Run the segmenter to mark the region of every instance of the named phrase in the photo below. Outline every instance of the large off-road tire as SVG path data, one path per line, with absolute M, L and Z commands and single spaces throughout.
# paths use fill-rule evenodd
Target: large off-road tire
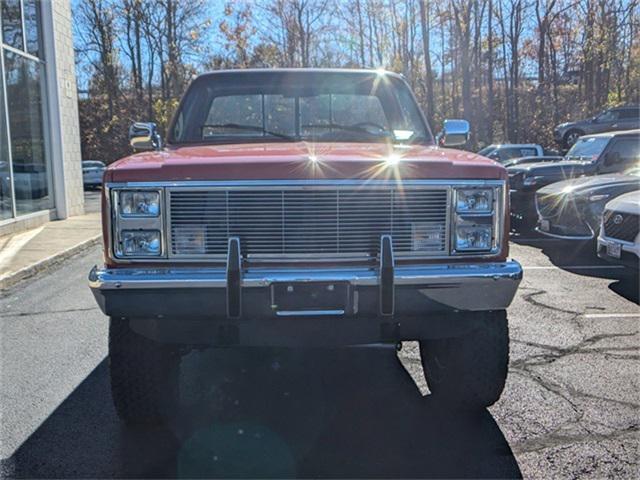
M 507 375 L 509 356 L 509 342 L 507 316 L 505 311 L 478 312 L 478 328 L 460 337 L 424 340 L 420 342 L 421 359 L 428 385 L 435 398 L 439 398 L 450 404 L 469 409 L 484 408 L 493 404 L 499 399 L 504 387 Z
M 180 356 L 167 346 L 152 341 L 134 332 L 130 327 L 127 319 L 111 318 L 110 322 L 109 339 L 109 360 L 112 398 L 118 416 L 128 425 L 156 425 L 164 423 L 177 406 L 179 395 L 178 387 Z

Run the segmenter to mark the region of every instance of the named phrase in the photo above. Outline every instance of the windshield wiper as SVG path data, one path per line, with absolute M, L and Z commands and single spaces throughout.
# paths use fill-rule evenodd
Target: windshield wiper
M 316 124 L 302 125 L 303 128 L 307 128 L 311 129 L 315 128 L 328 129 L 335 129 L 354 132 L 359 133 L 363 133 L 370 136 L 383 136 L 387 137 L 392 135 L 386 128 L 380 128 L 383 126 L 379 126 L 381 132 L 382 133 L 378 134 L 371 132 L 364 127 L 359 126 L 355 125 L 345 125 L 333 123 L 328 124 Z
M 253 125 L 249 125 L 233 123 L 227 123 L 223 124 L 205 124 L 201 126 L 201 135 L 203 134 L 205 128 L 227 128 L 250 131 L 258 132 L 264 135 L 268 135 L 287 140 L 293 141 L 297 140 L 292 136 L 267 130 L 262 127 Z

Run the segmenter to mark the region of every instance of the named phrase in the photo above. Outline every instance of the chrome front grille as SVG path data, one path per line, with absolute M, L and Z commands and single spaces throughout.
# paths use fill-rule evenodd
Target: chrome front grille
M 448 251 L 448 205 L 449 188 L 445 186 L 413 187 L 367 187 L 363 186 L 333 187 L 306 187 L 296 188 L 245 187 L 229 188 L 168 188 L 169 256 L 175 258 L 226 257 L 228 238 L 236 237 L 240 238 L 242 254 L 249 257 L 293 257 L 316 256 L 322 258 L 334 256 L 364 257 L 377 255 L 381 236 L 387 234 L 392 235 L 394 250 L 398 255 L 446 255 Z
M 608 210 L 606 210 L 603 215 L 604 223 L 604 236 L 611 238 L 629 242 L 634 242 L 640 230 L 640 218 L 638 215 L 625 212 L 619 212 Z

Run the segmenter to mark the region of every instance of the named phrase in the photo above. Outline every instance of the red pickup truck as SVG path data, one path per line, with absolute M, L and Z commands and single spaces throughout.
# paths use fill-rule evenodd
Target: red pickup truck
M 375 71 L 319 69 L 270 69 L 214 72 L 197 77 L 188 88 L 169 127 L 165 145 L 154 124 L 135 123 L 129 132 L 134 150 L 148 150 L 117 161 L 105 171 L 103 195 L 104 264 L 90 271 L 89 284 L 101 309 L 110 319 L 110 368 L 113 398 L 118 414 L 127 423 L 162 422 L 177 402 L 180 357 L 193 348 L 252 345 L 312 347 L 420 340 L 423 365 L 432 394 L 473 407 L 486 407 L 499 399 L 506 378 L 508 359 L 508 333 L 506 312 L 522 277 L 521 265 L 508 258 L 508 194 L 506 170 L 495 162 L 471 153 L 444 148 L 466 143 L 470 126 L 463 120 L 446 121 L 436 143 L 409 87 L 399 74 Z

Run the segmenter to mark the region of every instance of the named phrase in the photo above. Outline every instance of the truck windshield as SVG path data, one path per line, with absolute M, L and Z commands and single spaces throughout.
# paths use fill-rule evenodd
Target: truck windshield
M 578 139 L 576 142 L 567 153 L 565 158 L 569 160 L 585 160 L 596 161 L 606 146 L 610 139 L 606 137 L 587 137 Z
M 189 88 L 174 119 L 169 134 L 169 144 L 222 144 L 256 142 L 310 141 L 321 142 L 384 142 L 398 144 L 433 144 L 432 137 L 405 82 L 395 76 L 370 72 L 268 71 L 222 72 L 201 76 Z

